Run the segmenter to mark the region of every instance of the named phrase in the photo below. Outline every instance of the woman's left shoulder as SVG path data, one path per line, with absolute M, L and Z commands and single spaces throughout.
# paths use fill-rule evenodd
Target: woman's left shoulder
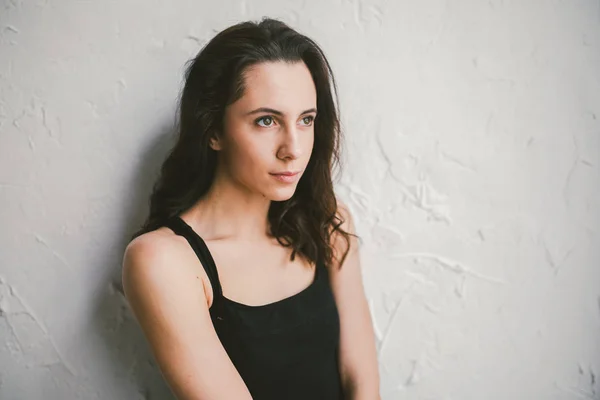
M 340 220 L 340 225 L 336 231 L 331 235 L 330 241 L 333 253 L 333 260 L 329 266 L 330 272 L 339 272 L 342 266 L 346 266 L 346 264 L 353 264 L 358 257 L 358 243 L 356 235 L 354 221 L 349 207 L 340 199 L 336 197 L 337 203 L 337 209 L 336 214 Z
M 349 233 L 354 233 L 354 223 L 353 218 L 351 212 L 349 208 L 340 198 L 336 198 L 337 204 L 337 214 L 341 217 L 342 221 L 341 228 L 345 231 Z

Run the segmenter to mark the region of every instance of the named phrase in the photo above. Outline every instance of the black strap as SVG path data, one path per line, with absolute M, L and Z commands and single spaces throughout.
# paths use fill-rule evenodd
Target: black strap
M 215 262 L 205 242 L 185 221 L 178 216 L 174 216 L 166 221 L 165 226 L 169 227 L 176 234 L 184 237 L 189 243 L 199 259 L 207 274 L 213 290 L 213 294 L 215 299 L 222 297 L 222 290 Z

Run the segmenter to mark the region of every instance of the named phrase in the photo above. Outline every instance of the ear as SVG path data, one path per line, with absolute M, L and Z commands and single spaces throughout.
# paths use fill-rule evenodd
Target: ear
M 218 134 L 214 134 L 209 140 L 209 145 L 213 150 L 218 151 L 222 150 L 222 144 L 219 137 L 218 138 Z

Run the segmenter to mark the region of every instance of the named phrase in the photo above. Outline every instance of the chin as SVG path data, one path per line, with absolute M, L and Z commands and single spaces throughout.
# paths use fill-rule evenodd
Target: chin
M 288 188 L 271 191 L 267 197 L 272 201 L 284 201 L 288 200 L 294 195 L 296 188 L 296 186 L 291 186 Z

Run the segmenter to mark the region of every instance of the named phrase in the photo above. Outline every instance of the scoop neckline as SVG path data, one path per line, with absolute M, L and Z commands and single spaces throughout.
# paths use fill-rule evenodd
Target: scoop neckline
M 183 223 L 203 244 L 207 251 L 209 259 L 208 261 L 213 265 L 215 271 L 218 287 L 218 293 L 215 298 L 215 289 L 210 281 L 213 292 L 213 300 L 209 310 L 213 308 L 218 301 L 223 301 L 228 304 L 239 308 L 255 310 L 269 308 L 283 304 L 288 303 L 306 295 L 308 293 L 313 290 L 321 276 L 320 268 L 324 267 L 318 259 L 315 263 L 315 270 L 313 279 L 309 285 L 300 291 L 290 296 L 269 303 L 258 305 L 251 305 L 243 303 L 230 299 L 224 295 L 217 266 L 210 250 L 201 236 L 179 215 L 175 215 L 174 217 Z
M 274 301 L 269 303 L 257 305 L 251 305 L 243 303 L 230 299 L 221 293 L 219 300 L 222 300 L 230 305 L 240 308 L 256 310 L 261 309 L 269 308 L 291 302 L 303 297 L 315 287 L 321 275 L 320 270 L 320 266 L 318 262 L 315 265 L 315 270 L 313 279 L 309 285 L 300 291 L 292 295 L 279 300 Z M 214 298 L 211 307 L 215 304 Z

